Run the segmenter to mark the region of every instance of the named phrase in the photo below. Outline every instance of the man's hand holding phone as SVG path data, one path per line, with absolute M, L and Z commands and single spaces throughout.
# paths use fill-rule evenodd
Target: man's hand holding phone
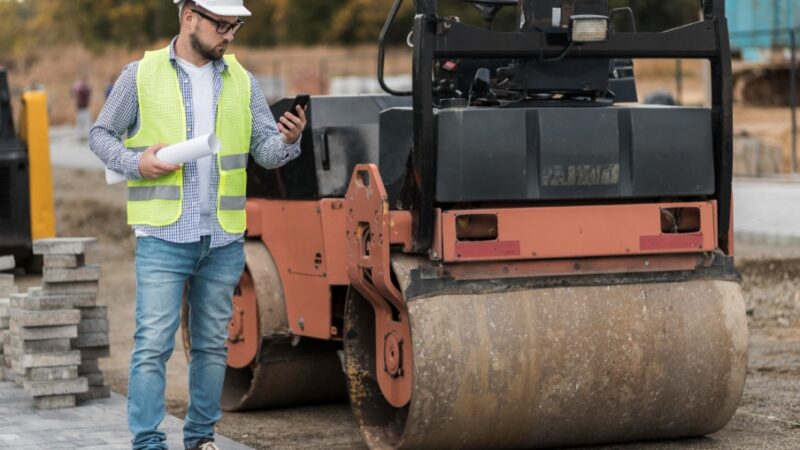
M 310 97 L 307 95 L 298 95 L 295 98 L 289 110 L 281 116 L 277 124 L 279 130 L 283 136 L 283 141 L 287 144 L 291 144 L 297 141 L 302 134 L 307 122 L 305 112 Z

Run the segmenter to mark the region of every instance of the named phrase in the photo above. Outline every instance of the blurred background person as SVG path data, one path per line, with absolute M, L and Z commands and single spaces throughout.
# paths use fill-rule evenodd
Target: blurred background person
M 76 108 L 76 122 L 75 129 L 78 139 L 84 141 L 88 141 L 88 136 L 91 120 L 89 108 L 91 97 L 91 88 L 88 81 L 88 77 L 84 74 L 76 81 L 72 88 L 72 96 L 75 102 Z

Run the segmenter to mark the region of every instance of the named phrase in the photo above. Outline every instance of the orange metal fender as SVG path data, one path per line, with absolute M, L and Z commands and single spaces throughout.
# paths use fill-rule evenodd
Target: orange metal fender
M 246 203 L 246 236 L 252 238 L 262 236 L 262 209 L 259 202 L 254 200 L 248 200 Z
M 246 270 L 242 275 L 233 297 L 233 311 L 228 327 L 228 337 L 225 344 L 228 349 L 228 356 L 227 365 L 234 368 L 243 368 L 248 366 L 254 359 L 257 353 L 259 340 L 258 321 L 258 312 L 255 288 L 251 274 Z
M 252 276 L 247 266 L 235 290 L 232 300 L 232 315 L 228 325 L 228 337 L 226 341 L 228 352 L 227 365 L 234 368 L 245 368 L 256 358 L 259 342 L 259 320 L 256 291 Z M 246 235 L 250 237 L 261 236 L 261 209 L 256 201 L 248 201 L 246 205 L 247 228 Z M 248 244 L 244 244 L 246 253 Z

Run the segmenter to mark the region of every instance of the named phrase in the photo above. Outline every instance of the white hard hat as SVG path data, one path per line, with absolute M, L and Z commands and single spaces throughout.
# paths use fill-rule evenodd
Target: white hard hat
M 196 4 L 212 13 L 222 16 L 251 16 L 251 12 L 244 6 L 244 0 L 193 0 Z M 173 0 L 175 4 L 180 4 L 185 0 Z

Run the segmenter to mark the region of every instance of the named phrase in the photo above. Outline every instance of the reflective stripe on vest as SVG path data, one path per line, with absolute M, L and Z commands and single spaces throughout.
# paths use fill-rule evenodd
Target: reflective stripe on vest
M 128 197 L 129 201 L 167 200 L 181 200 L 181 192 L 179 187 L 175 186 L 131 186 L 128 190 Z
M 249 154 L 239 154 L 237 155 L 231 155 L 225 156 L 220 158 L 220 164 L 221 170 L 229 170 L 242 169 L 247 167 L 247 165 Z
M 225 57 L 227 69 L 222 72 L 222 87 L 217 107 L 215 129 L 222 146 L 215 159 L 220 181 L 218 188 L 217 218 L 222 230 L 232 234 L 242 233 L 246 226 L 246 172 L 252 128 L 252 114 L 250 110 L 251 85 L 249 76 L 232 54 Z M 138 65 L 137 80 L 140 128 L 138 132 L 125 141 L 126 148 L 139 152 L 159 143 L 169 145 L 184 141 L 187 135 L 185 109 L 176 71 L 169 58 L 170 51 L 169 47 L 147 53 Z M 135 225 L 165 226 L 175 223 L 182 215 L 183 189 L 183 167 L 177 171 L 155 180 L 141 180 L 128 182 L 128 224 Z
M 222 196 L 220 199 L 220 205 L 219 203 L 220 210 L 227 211 L 232 211 L 244 209 L 246 204 L 246 196 Z

